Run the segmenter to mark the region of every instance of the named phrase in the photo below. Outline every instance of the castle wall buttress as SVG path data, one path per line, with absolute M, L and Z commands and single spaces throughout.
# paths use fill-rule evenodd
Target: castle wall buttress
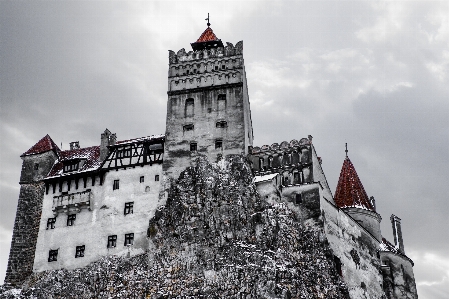
M 45 189 L 45 184 L 42 180 L 44 176 L 48 173 L 56 158 L 54 152 L 51 151 L 41 154 L 23 157 L 23 162 L 21 176 L 21 185 L 13 231 L 12 241 L 4 284 L 19 285 L 32 273 L 35 255 L 36 245 L 38 235 Z

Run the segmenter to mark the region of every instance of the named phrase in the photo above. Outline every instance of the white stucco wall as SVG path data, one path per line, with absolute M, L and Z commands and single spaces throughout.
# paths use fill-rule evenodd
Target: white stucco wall
M 132 255 L 143 252 L 148 246 L 146 235 L 149 219 L 153 216 L 158 203 L 158 199 L 162 178 L 162 166 L 158 164 L 141 166 L 131 168 L 110 171 L 105 174 L 104 183 L 100 186 L 98 176 L 94 187 L 90 178 L 85 189 L 81 179 L 77 191 L 73 180 L 69 194 L 85 191 L 91 188 L 90 209 L 85 208 L 76 214 L 76 219 L 73 226 L 67 226 L 67 217 L 66 213 L 60 213 L 56 218 L 55 229 L 47 229 L 47 219 L 54 217 L 52 210 L 53 197 L 61 195 L 57 190 L 54 194 L 51 187 L 44 199 L 33 270 L 38 272 L 44 270 L 65 268 L 72 269 L 85 266 L 105 255 L 123 255 L 128 253 Z M 117 235 L 117 247 L 107 249 L 108 235 Z M 126 233 L 134 233 L 134 244 L 128 248 L 124 244 Z M 76 246 L 85 245 L 85 257 L 75 258 Z M 133 214 L 124 215 L 125 202 L 134 202 Z M 48 262 L 49 249 L 58 249 L 57 261 Z M 119 190 L 113 190 L 113 182 L 119 178 Z M 68 191 L 65 183 L 61 191 Z M 140 176 L 144 176 L 144 182 L 140 183 Z M 156 174 L 160 177 L 160 181 L 155 181 Z

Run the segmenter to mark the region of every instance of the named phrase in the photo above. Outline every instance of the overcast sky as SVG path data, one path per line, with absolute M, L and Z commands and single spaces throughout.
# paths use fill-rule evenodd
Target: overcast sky
M 80 141 L 81 147 L 99 145 L 101 132 L 106 128 L 117 134 L 119 140 L 164 133 L 167 95 L 168 50 L 191 50 L 190 46 L 206 28 L 206 16 L 210 13 L 212 28 L 219 39 L 234 44 L 244 39 L 244 54 L 256 146 L 311 136 L 331 187 L 334 193 L 345 154 L 343 144 L 348 143 L 349 155 L 369 196 L 374 196 L 381 216 L 383 236 L 393 242 L 389 217 L 393 213 L 402 219 L 405 251 L 415 262 L 414 270 L 420 298 L 446 298 L 449 293 L 449 209 L 447 188 L 449 183 L 449 2 L 420 2 L 310 1 L 302 2 L 262 1 L 214 2 L 174 1 L 170 2 L 58 1 L 39 2 L 34 1 L 0 1 L 0 214 L 0 283 L 4 280 L 18 196 L 21 165 L 20 155 L 48 133 L 65 150 L 71 141 Z

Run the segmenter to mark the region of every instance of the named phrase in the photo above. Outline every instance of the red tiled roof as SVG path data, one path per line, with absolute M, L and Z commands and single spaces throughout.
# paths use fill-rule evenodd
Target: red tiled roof
M 218 41 L 218 39 L 215 34 L 214 34 L 212 29 L 209 26 L 201 35 L 196 42 L 198 43 L 199 42 L 217 41 Z
M 60 151 L 59 147 L 55 144 L 49 135 L 47 134 L 33 146 L 27 151 L 20 156 L 24 156 L 42 153 L 52 150 L 56 153 L 60 152 Z
M 335 194 L 334 200 L 337 206 L 341 208 L 350 207 L 355 207 L 362 208 L 374 211 L 374 209 L 370 202 L 367 194 L 362 184 L 352 163 L 348 157 L 346 157 L 343 164 Z
M 55 163 L 52 168 L 47 177 L 59 176 L 63 174 L 63 167 L 64 161 L 68 161 L 78 159 L 82 159 L 86 161 L 81 168 L 76 171 L 69 172 L 66 174 L 70 174 L 95 170 L 101 166 L 100 155 L 100 145 L 91 147 L 69 150 L 59 152 L 59 159 Z

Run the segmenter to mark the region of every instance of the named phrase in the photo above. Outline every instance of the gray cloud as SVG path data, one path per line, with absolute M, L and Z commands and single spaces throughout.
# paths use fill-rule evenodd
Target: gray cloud
M 204 18 L 210 11 L 212 27 L 219 38 L 234 43 L 243 39 L 256 145 L 269 144 L 313 135 L 316 149 L 324 161 L 323 167 L 332 189 L 335 189 L 344 156 L 344 143 L 349 142 L 349 155 L 369 195 L 375 196 L 383 219 L 382 228 L 385 236 L 391 240 L 389 216 L 392 212 L 402 218 L 406 250 L 415 261 L 415 272 L 420 296 L 426 298 L 445 298 L 449 276 L 449 237 L 447 232 L 449 207 L 442 189 L 448 184 L 449 112 L 449 43 L 449 5 L 445 2 L 394 2 L 328 1 L 282 2 L 261 1 L 227 2 L 80 2 L 1 2 L 0 7 L 0 118 L 2 142 L 0 146 L 0 184 L 2 216 L 0 220 L 0 280 L 4 276 L 17 198 L 21 161 L 19 156 L 47 133 L 66 149 L 70 141 L 79 140 L 82 146 L 98 145 L 100 134 L 106 127 L 123 139 L 161 133 L 165 131 L 167 50 L 188 49 L 205 28 Z

